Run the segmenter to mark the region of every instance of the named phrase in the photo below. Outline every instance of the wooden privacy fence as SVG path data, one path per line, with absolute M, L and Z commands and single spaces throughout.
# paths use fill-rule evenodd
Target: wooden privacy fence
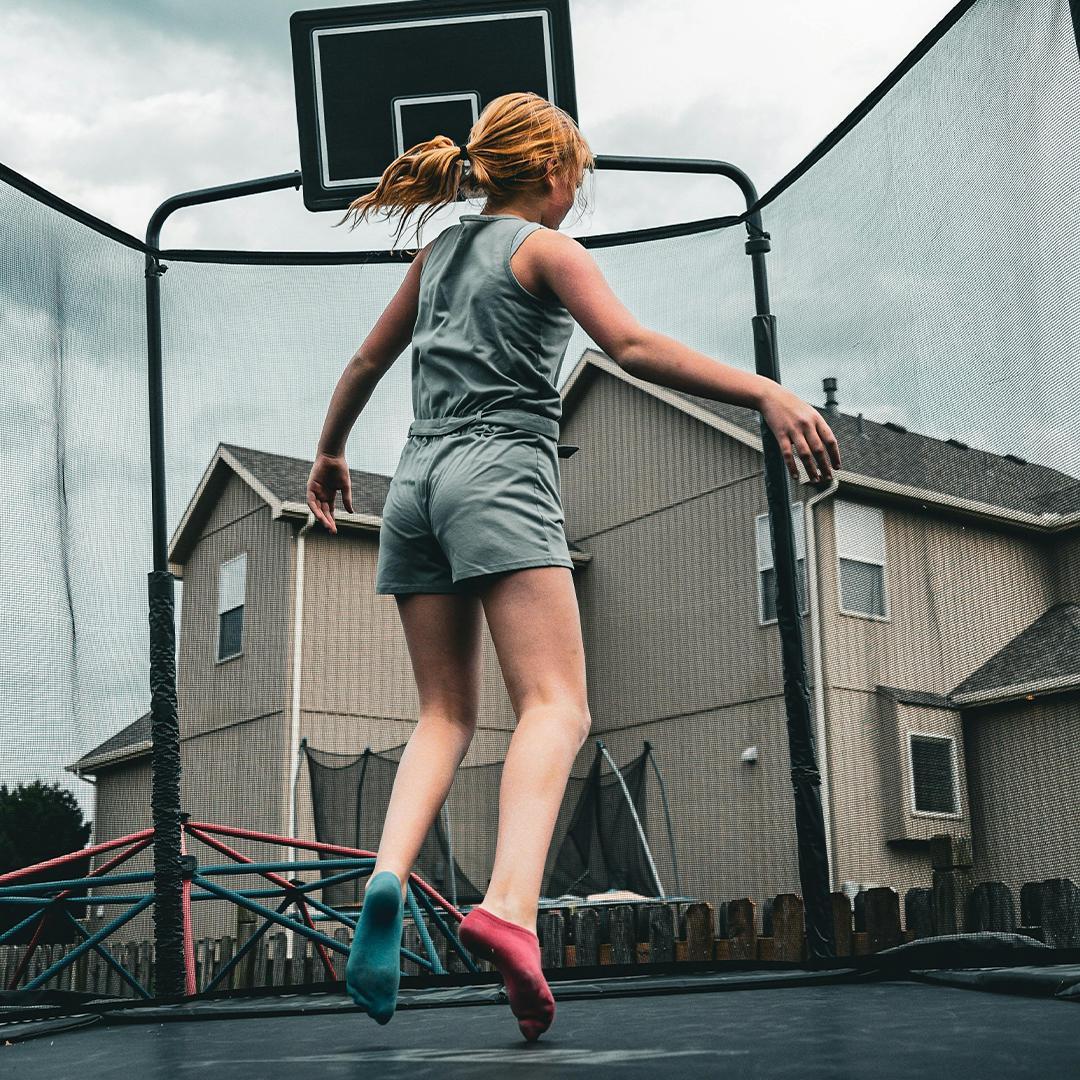
M 544 968 L 548 971 L 583 966 L 713 960 L 807 960 L 803 904 L 796 894 L 782 894 L 764 902 L 759 930 L 755 901 L 745 898 L 728 902 L 715 911 L 707 902 L 652 902 L 633 904 L 580 904 L 544 909 L 537 920 Z M 837 957 L 866 955 L 923 937 L 962 932 L 1016 932 L 1055 947 L 1080 947 L 1080 889 L 1067 877 L 1022 886 L 1018 920 L 1009 887 L 998 881 L 966 886 L 962 879 L 943 877 L 932 887 L 910 889 L 904 897 L 905 927 L 901 927 L 899 895 L 889 886 L 861 891 L 853 904 L 844 892 L 831 894 Z M 297 936 L 289 957 L 286 931 L 270 931 L 231 974 L 229 988 L 289 987 L 326 982 L 326 973 L 308 940 Z M 89 951 L 47 984 L 47 988 L 80 991 L 104 996 L 135 997 L 135 991 L 96 952 Z M 196 941 L 196 984 L 201 990 L 236 953 L 237 935 Z M 152 988 L 152 943 L 129 942 L 110 949 L 142 985 Z M 34 978 L 71 948 L 67 944 L 38 947 L 24 982 Z M 0 985 L 7 986 L 27 946 L 0 947 Z M 440 934 L 434 939 L 442 962 L 450 973 L 465 972 L 464 964 Z M 402 944 L 422 954 L 417 927 L 406 920 Z M 255 929 L 252 913 L 240 908 L 239 941 L 244 942 Z M 330 935 L 347 946 L 352 934 L 340 926 Z M 404 974 L 421 973 L 415 961 L 403 961 Z M 335 969 L 343 977 L 345 956 L 334 955 Z M 481 971 L 493 972 L 490 962 L 480 961 Z

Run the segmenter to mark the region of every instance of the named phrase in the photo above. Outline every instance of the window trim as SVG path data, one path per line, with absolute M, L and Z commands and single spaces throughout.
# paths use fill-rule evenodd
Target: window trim
M 220 656 L 222 616 L 238 609 L 242 611 L 246 610 L 247 570 L 247 551 L 245 550 L 230 558 L 222 560 L 218 565 L 216 609 L 216 637 L 214 655 L 214 665 L 221 665 L 244 655 L 246 620 L 241 615 L 240 638 L 238 651 L 224 656 Z M 243 579 L 243 599 L 241 604 L 222 610 L 221 584 L 224 569 L 230 564 L 242 560 L 244 564 Z
M 891 622 L 891 595 L 888 587 L 885 514 L 883 508 L 872 503 L 862 503 L 849 499 L 836 499 L 834 503 L 833 521 L 834 525 L 833 535 L 834 569 L 837 591 L 836 595 L 838 613 L 851 617 L 880 622 Z M 881 541 L 883 554 L 881 560 L 843 556 L 848 561 L 880 566 L 882 570 L 882 590 L 884 602 L 884 614 L 875 613 L 845 608 L 844 603 L 841 577 L 839 531 L 836 526 L 837 522 L 835 507 L 840 502 L 874 509 L 880 514 L 882 523 Z
M 937 732 L 910 731 L 906 733 L 908 776 L 909 811 L 915 817 L 961 819 L 965 816 L 961 805 L 959 781 L 959 772 L 955 737 Z M 949 744 L 950 780 L 954 806 L 959 808 L 954 811 L 930 811 L 917 809 L 914 780 L 914 769 L 912 749 L 912 741 L 916 737 Z
M 757 600 L 758 626 L 778 625 L 778 616 L 764 619 L 764 600 L 763 571 L 774 568 L 771 544 L 771 523 L 769 511 L 753 515 L 753 532 L 756 568 L 755 573 L 755 588 Z M 810 612 L 809 570 L 806 554 L 806 519 L 805 504 L 800 500 L 795 500 L 791 503 L 793 519 L 793 532 L 796 544 L 796 574 L 798 574 L 798 563 L 802 561 L 804 568 L 803 605 L 799 613 L 800 617 L 808 616 Z M 761 553 L 758 544 L 758 522 L 763 519 L 767 522 L 770 540 L 769 555 L 770 563 L 766 566 L 759 565 Z M 802 539 L 803 554 L 800 558 L 798 554 L 800 535 Z M 801 529 L 795 520 L 796 516 L 802 523 Z M 798 579 L 795 584 L 798 590 Z

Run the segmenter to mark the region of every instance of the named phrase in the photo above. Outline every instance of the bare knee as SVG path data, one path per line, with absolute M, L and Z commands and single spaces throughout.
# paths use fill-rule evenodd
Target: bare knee
M 562 702 L 530 705 L 522 709 L 519 718 L 519 723 L 534 722 L 545 724 L 557 724 L 562 733 L 579 748 L 588 738 L 592 724 L 591 714 L 587 707 Z
M 475 734 L 477 723 L 477 714 L 473 712 L 463 712 L 445 709 L 422 709 L 419 717 L 418 724 L 443 726 L 452 728 L 466 735 L 471 739 Z
M 580 718 L 579 742 L 579 746 L 583 744 L 587 740 L 592 728 L 592 719 L 591 714 L 587 708 L 586 708 Z

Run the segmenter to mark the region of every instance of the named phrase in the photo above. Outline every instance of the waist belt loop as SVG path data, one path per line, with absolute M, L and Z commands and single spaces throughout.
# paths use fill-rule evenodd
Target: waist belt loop
M 492 410 L 484 415 L 486 421 L 536 433 L 555 440 L 558 439 L 560 426 L 558 421 L 540 414 L 519 409 Z
M 410 425 L 408 435 L 441 435 L 449 433 L 481 419 L 484 414 L 479 413 L 458 417 L 444 417 L 415 419 Z

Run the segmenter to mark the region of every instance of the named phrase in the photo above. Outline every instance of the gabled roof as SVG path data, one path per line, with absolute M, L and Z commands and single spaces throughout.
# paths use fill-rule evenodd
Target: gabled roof
M 968 707 L 1080 687 L 1080 603 L 1064 602 L 1051 607 L 954 688 L 948 696 L 956 705 Z
M 833 474 L 840 488 L 869 491 L 937 505 L 954 511 L 1027 525 L 1041 531 L 1054 531 L 1080 524 L 1080 478 L 1009 454 L 1001 455 L 975 449 L 955 439 L 941 439 L 913 432 L 894 422 L 879 423 L 835 409 L 815 406 L 833 431 L 839 444 L 842 468 Z M 760 414 L 755 410 L 693 395 L 635 378 L 598 350 L 587 349 L 562 388 L 564 422 L 572 413 L 599 371 L 624 381 L 719 430 L 761 453 Z
M 95 773 L 106 766 L 119 764 L 132 758 L 148 755 L 152 750 L 151 728 L 152 714 L 147 712 L 88 752 L 71 765 L 65 766 L 66 771 L 74 773 Z
M 169 565 L 175 576 L 182 578 L 183 566 L 231 476 L 237 475 L 271 507 L 273 519 L 290 518 L 302 521 L 317 521 L 306 503 L 306 488 L 313 461 L 271 453 L 230 443 L 219 443 L 212 459 L 201 479 L 169 545 Z M 376 531 L 381 527 L 382 511 L 392 477 L 350 468 L 353 514 L 345 511 L 338 496 L 334 518 L 342 528 Z M 590 554 L 568 540 L 569 549 L 573 562 L 581 564 L 591 560 Z

